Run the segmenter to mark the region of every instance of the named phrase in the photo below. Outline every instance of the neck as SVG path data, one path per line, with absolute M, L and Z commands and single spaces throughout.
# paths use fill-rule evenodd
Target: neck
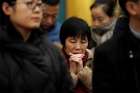
M 22 37 L 24 42 L 26 42 L 28 39 L 31 33 L 32 32 L 28 29 L 25 29 L 21 27 L 17 26 L 15 26 L 15 27 L 19 33 L 20 33 Z
M 133 31 L 140 32 L 140 19 L 134 18 L 130 18 L 129 25 L 135 30 Z

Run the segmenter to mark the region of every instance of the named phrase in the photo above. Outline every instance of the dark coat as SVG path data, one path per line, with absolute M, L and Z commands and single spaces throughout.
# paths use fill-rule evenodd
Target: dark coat
M 10 25 L 11 26 L 5 27 L 1 27 L 0 30 L 0 93 L 72 93 L 72 83 L 66 65 L 62 56 L 61 56 L 59 51 L 49 44 L 45 43 L 41 37 L 39 30 L 35 30 L 32 34 L 28 41 L 25 44 L 22 39 L 19 33 Z
M 127 22 L 127 24 L 125 23 L 124 27 L 117 28 L 115 29 L 119 31 L 107 42 L 95 49 L 95 56 L 93 74 L 93 89 L 94 93 L 140 93 L 140 69 L 139 71 L 140 65 L 140 39 L 136 38 L 131 32 L 128 25 L 128 23 L 125 19 L 125 21 L 122 21 L 124 25 L 124 22 Z M 121 21 L 120 24 L 121 26 Z

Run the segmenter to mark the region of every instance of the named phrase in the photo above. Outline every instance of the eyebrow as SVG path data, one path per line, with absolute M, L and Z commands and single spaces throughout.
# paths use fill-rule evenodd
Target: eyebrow
M 42 0 L 26 0 L 29 1 L 38 2 L 42 2 Z

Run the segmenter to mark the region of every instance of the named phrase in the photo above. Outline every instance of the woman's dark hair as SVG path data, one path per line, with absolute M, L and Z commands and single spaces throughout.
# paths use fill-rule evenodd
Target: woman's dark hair
M 119 0 L 119 4 L 121 8 L 125 15 L 129 16 L 128 12 L 126 8 L 126 2 L 129 1 L 136 2 L 136 3 L 140 0 Z
M 71 37 L 79 37 L 79 36 L 83 39 L 85 39 L 86 36 L 89 42 L 91 39 L 90 29 L 87 23 L 87 22 L 80 18 L 75 17 L 71 17 L 71 18 L 66 19 L 62 25 L 60 31 L 60 40 L 62 45 L 65 46 L 65 42 L 66 38 Z
M 116 5 L 116 0 L 97 0 L 94 2 L 93 3 L 90 7 L 90 11 L 91 10 L 94 8 L 98 7 L 99 6 L 104 6 L 102 8 L 105 13 L 110 17 L 114 16 L 114 12 Z
M 44 0 L 44 3 L 52 6 L 54 5 L 58 5 L 60 2 L 60 0 Z
M 15 0 L 0 0 L 0 25 L 2 25 L 6 23 L 8 19 L 8 18 L 4 13 L 2 9 L 2 4 L 5 2 L 9 4 L 9 5 L 13 5 L 13 2 L 17 1 Z

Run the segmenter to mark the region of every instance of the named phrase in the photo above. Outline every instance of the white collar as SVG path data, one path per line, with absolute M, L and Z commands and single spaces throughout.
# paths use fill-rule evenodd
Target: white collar
M 140 39 L 140 32 L 137 31 L 133 29 L 134 28 L 130 25 L 129 24 L 130 30 L 135 37 L 139 39 Z

